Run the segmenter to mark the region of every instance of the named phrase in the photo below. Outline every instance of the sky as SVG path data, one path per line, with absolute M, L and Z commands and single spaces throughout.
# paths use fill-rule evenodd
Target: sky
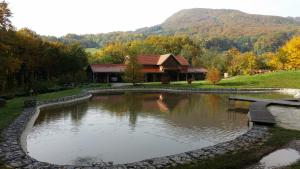
M 6 0 L 13 14 L 12 23 L 18 29 L 25 27 L 33 30 L 39 34 L 43 35 L 62 36 L 69 33 L 84 34 L 105 33 L 115 31 L 132 31 L 139 28 L 153 26 L 161 23 L 174 13 L 182 9 L 195 8 L 231 9 L 235 9 L 252 14 L 258 14 L 282 16 L 300 16 L 300 0 Z

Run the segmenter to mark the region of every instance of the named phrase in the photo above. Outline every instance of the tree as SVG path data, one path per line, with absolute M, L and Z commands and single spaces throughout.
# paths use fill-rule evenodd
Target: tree
M 246 52 L 241 55 L 242 63 L 241 62 L 242 68 L 242 73 L 247 75 L 251 74 L 253 70 L 257 68 L 257 58 L 255 54 L 251 52 Z
M 111 57 L 111 59 L 112 63 L 119 64 L 124 62 L 124 58 L 127 54 L 128 56 L 128 50 L 126 44 L 124 44 L 120 42 L 114 42 L 116 43 L 111 43 L 106 45 L 105 47 L 101 49 L 95 54 L 98 59 L 99 57 L 100 62 L 103 62 L 100 60 L 103 60 L 109 57 Z
M 228 71 L 232 76 L 239 75 L 241 73 L 242 67 L 241 63 L 242 61 L 241 53 L 235 48 L 228 50 L 225 55 L 226 57 L 226 65 L 228 65 Z
M 8 5 L 5 1 L 1 1 L 3 2 L 0 2 L 0 29 L 3 30 L 7 31 L 12 29 L 13 27 L 9 18 L 13 15 L 12 14 L 9 8 L 8 9 Z
M 286 59 L 283 61 L 287 61 L 286 65 L 286 69 L 290 69 L 288 70 L 295 69 L 299 69 L 300 67 L 300 36 L 297 36 L 293 38 L 284 45 L 279 52 L 280 59 L 281 58 Z
M 127 56 L 126 59 L 126 67 L 124 71 L 124 80 L 133 84 L 134 85 L 139 82 L 143 81 L 144 75 L 142 71 L 142 65 L 139 64 L 136 56 Z
M 206 77 L 208 81 L 209 81 L 214 85 L 218 84 L 218 83 L 221 79 L 221 73 L 218 69 L 214 68 L 210 68 L 212 69 L 209 69 L 207 74 Z

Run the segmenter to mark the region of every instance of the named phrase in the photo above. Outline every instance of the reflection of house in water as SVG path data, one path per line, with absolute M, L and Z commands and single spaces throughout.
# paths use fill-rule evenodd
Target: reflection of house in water
M 120 94 L 121 93 L 107 95 L 103 94 L 103 95 L 94 96 L 91 103 L 93 107 L 97 107 L 101 106 L 102 109 L 107 110 L 117 116 L 123 117 L 124 116 L 129 115 L 130 122 L 136 124 L 137 116 L 140 115 L 149 113 L 153 114 L 159 114 L 160 112 L 167 113 L 172 112 L 178 105 L 182 105 L 188 103 L 188 99 L 187 99 L 186 95 L 182 95 L 166 93 L 149 93 L 145 94 L 135 93 L 134 92 L 130 93 L 126 93 Z
M 94 96 L 92 101 L 96 101 L 94 105 L 100 104 L 101 106 L 110 111 L 117 113 L 125 113 L 129 111 L 130 110 L 134 111 L 153 112 L 169 112 L 175 108 L 178 104 L 183 101 L 188 102 L 187 97 L 180 96 L 176 94 L 162 93 L 159 94 L 155 93 L 151 93 L 142 95 L 142 96 L 137 93 L 132 93 L 128 94 L 131 96 L 126 97 L 127 93 L 123 94 L 117 93 L 118 94 L 102 95 Z M 133 100 L 132 102 L 129 100 Z M 102 102 L 103 104 L 100 103 Z M 132 103 L 134 102 L 135 104 Z

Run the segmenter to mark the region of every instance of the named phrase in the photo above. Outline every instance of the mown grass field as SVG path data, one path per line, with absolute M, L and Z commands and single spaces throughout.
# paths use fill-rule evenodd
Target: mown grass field
M 194 81 L 190 86 L 186 81 L 174 82 L 170 83 L 172 84 L 166 85 L 162 85 L 158 82 L 148 83 L 143 84 L 146 86 L 159 87 L 184 87 L 207 88 L 300 88 L 300 70 L 296 70 L 298 71 L 281 71 L 269 73 L 254 75 L 249 75 L 237 76 L 226 79 L 221 80 L 218 85 L 213 85 L 209 83 L 211 82 L 205 81 Z

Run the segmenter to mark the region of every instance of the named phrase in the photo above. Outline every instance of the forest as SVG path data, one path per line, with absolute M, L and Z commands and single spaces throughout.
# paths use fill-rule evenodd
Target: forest
M 77 44 L 70 44 L 66 45 L 60 42 L 52 42 L 43 40 L 42 37 L 37 34 L 33 31 L 25 28 L 16 31 L 10 20 L 12 14 L 5 1 L 0 3 L 0 81 L 0 96 L 4 93 L 15 94 L 13 93 L 27 94 L 31 89 L 35 89 L 38 92 L 43 92 L 43 90 L 47 90 L 56 86 L 71 82 L 80 82 L 85 80 L 85 67 L 88 65 L 87 54 L 81 46 Z
M 300 36 L 289 36 L 285 34 L 277 34 L 270 38 L 265 37 L 258 40 L 254 45 L 253 49 L 249 50 L 242 50 L 236 46 L 229 45 L 234 43 L 222 38 L 211 41 L 206 41 L 203 39 L 193 39 L 186 35 L 174 36 L 166 36 L 152 35 L 143 40 L 136 40 L 128 42 L 114 42 L 108 44 L 89 57 L 89 63 L 123 63 L 124 57 L 128 55 L 149 54 L 159 54 L 172 53 L 175 55 L 182 55 L 189 61 L 192 66 L 196 67 L 215 68 L 222 72 L 227 72 L 232 76 L 243 74 L 253 74 L 258 71 L 275 70 L 290 70 L 299 69 L 300 57 Z

